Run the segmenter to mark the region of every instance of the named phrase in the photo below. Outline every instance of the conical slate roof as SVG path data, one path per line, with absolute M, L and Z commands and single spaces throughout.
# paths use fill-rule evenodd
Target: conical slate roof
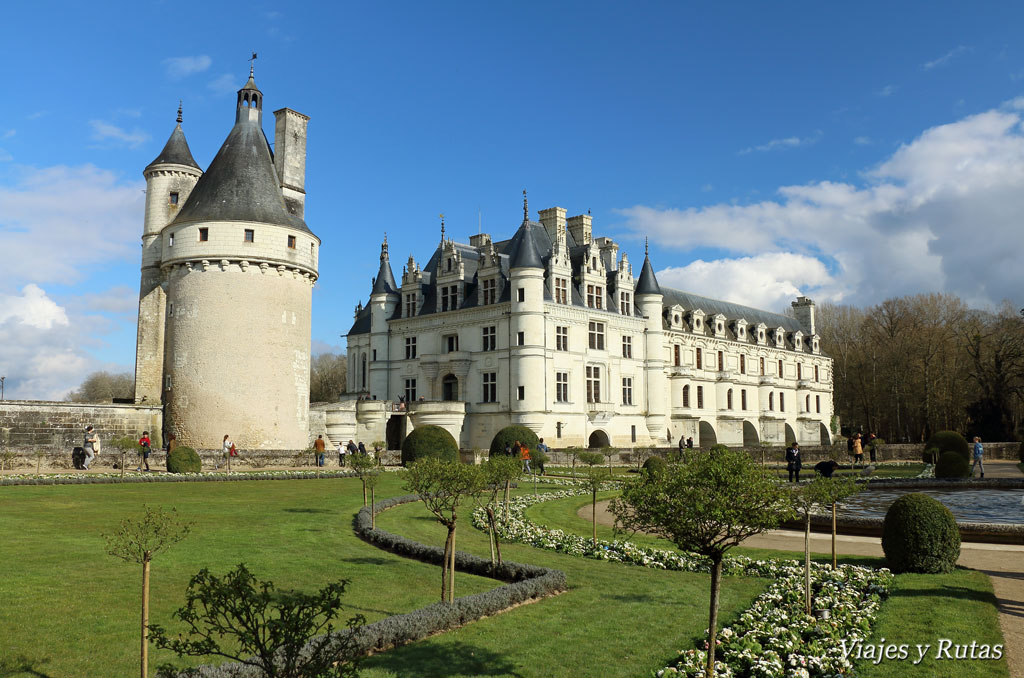
M 392 273 L 388 256 L 387 243 L 386 238 L 382 248 L 379 271 L 375 279 L 371 294 L 398 294 L 398 287 Z
M 146 168 L 146 170 L 158 165 L 167 164 L 175 164 L 189 166 L 199 170 L 201 169 L 194 159 L 191 153 L 179 121 L 160 154 Z
M 522 268 L 544 268 L 541 251 L 537 239 L 535 229 L 543 230 L 543 226 L 534 222 L 524 221 L 511 240 L 506 250 L 509 257 L 509 269 Z
M 267 140 L 260 126 L 254 122 L 243 120 L 236 123 L 204 175 L 199 180 L 173 224 L 201 221 L 246 221 L 284 226 L 307 232 L 308 228 L 302 220 L 288 213 L 285 207 Z
M 646 254 L 641 272 L 634 291 L 635 295 L 648 294 L 656 294 L 661 295 L 662 291 L 658 283 L 648 256 Z

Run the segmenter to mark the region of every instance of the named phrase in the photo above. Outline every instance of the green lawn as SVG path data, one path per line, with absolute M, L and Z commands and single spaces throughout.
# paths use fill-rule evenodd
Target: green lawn
M 143 503 L 173 508 L 195 523 L 192 535 L 153 561 L 151 622 L 171 626 L 171 613 L 182 605 L 188 578 L 204 566 L 220 574 L 242 561 L 260 578 L 272 580 L 279 588 L 317 589 L 329 581 L 347 578 L 353 582 L 344 599 L 348 614 L 363 613 L 370 621 L 421 607 L 439 599 L 439 568 L 383 552 L 354 537 L 351 518 L 361 505 L 361 485 L 357 479 L 180 483 L 0 488 L 0 601 L 0 675 L 4 678 L 94 678 L 137 674 L 141 569 L 106 554 L 100 534 L 114 529 L 122 517 L 139 512 Z M 462 575 L 458 581 L 463 593 L 483 591 L 499 584 L 491 579 Z M 378 496 L 404 494 L 395 475 L 386 474 L 378 488 Z M 172 658 L 169 653 L 155 651 L 152 666 Z
M 502 554 L 508 559 L 561 569 L 566 572 L 570 590 L 556 597 L 527 605 L 448 633 L 370 658 L 361 674 L 369 677 L 532 676 L 645 676 L 669 663 L 681 649 L 691 649 L 706 629 L 709 579 L 707 575 L 644 569 L 620 564 L 583 559 L 515 544 L 502 545 Z M 378 517 L 378 526 L 423 542 L 441 544 L 444 534 L 419 503 L 392 509 Z M 724 581 L 721 614 L 724 622 L 734 618 L 765 588 L 765 580 L 728 578 Z M 468 516 L 457 537 L 457 548 L 485 557 L 489 556 L 486 535 L 469 527 Z M 460 594 L 457 576 L 456 595 Z

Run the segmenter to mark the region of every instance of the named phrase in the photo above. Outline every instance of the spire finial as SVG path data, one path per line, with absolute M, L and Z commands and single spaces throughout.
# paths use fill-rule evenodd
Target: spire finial
M 648 256 L 649 252 L 648 238 L 645 235 L 645 257 Z
M 523 204 L 524 218 L 524 222 L 529 222 L 529 214 L 528 205 L 527 192 L 524 188 L 523 193 Z
M 441 242 L 443 246 L 445 239 L 445 216 L 442 212 L 439 216 L 441 224 Z
M 182 123 L 182 100 L 179 99 L 179 105 L 177 111 L 177 116 L 176 121 L 178 124 Z
M 251 58 L 249 59 L 250 63 L 250 79 L 254 79 L 254 62 L 258 57 L 257 52 L 252 52 Z
M 381 249 L 381 262 L 385 261 L 389 259 L 388 243 L 387 238 L 387 234 L 385 230 L 384 237 Z

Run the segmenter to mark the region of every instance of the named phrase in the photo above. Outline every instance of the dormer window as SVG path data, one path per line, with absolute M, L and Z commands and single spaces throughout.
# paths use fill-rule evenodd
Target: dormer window
M 453 261 L 451 257 L 450 256 L 447 260 L 447 271 L 451 271 L 452 269 Z
M 492 278 L 483 281 L 482 286 L 482 291 L 483 295 L 482 304 L 487 305 L 496 303 L 496 280 Z
M 557 277 L 555 279 L 555 302 L 561 304 L 568 304 L 568 282 L 567 278 Z

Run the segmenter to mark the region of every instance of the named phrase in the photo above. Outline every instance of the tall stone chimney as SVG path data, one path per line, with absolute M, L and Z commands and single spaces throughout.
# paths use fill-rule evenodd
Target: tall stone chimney
M 791 303 L 795 317 L 807 335 L 816 335 L 815 314 L 815 303 L 809 298 L 805 296 L 799 296 L 797 300 Z
M 566 228 L 566 209 L 561 207 L 553 207 L 545 209 L 539 211 L 539 218 L 540 222 L 544 227 L 552 243 L 556 242 L 559 230 Z
M 573 216 L 567 219 L 567 225 L 568 229 L 575 241 L 575 245 L 581 245 L 590 244 L 592 237 L 592 218 L 590 214 Z
M 275 137 L 274 162 L 286 207 L 289 213 L 304 219 L 305 192 L 304 188 L 308 116 L 288 108 L 283 108 L 274 112 L 275 118 Z

